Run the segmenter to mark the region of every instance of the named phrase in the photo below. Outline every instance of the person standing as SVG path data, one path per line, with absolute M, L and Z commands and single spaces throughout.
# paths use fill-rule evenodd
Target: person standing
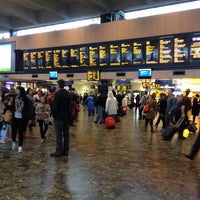
M 156 94 L 154 93 L 153 92 L 148 101 L 149 106 L 149 110 L 146 115 L 145 120 L 145 130 L 147 130 L 147 126 L 149 122 L 150 123 L 151 131 L 151 132 L 155 131 L 153 129 L 153 121 L 156 115 L 158 108 L 158 106 L 156 100 Z
M 41 138 L 41 142 L 45 142 L 44 141 L 47 137 L 46 138 L 46 133 L 48 129 L 48 127 L 50 120 L 50 116 L 51 110 L 50 106 L 47 102 L 47 98 L 46 100 L 45 96 L 42 96 L 40 99 L 40 103 L 37 104 L 36 109 L 36 117 L 39 124 Z
M 71 99 L 70 93 L 66 90 L 64 89 L 65 85 L 65 81 L 63 79 L 59 79 L 57 82 L 57 91 L 55 92 L 53 104 L 52 109 L 52 114 L 54 118 L 54 124 L 56 136 L 56 151 L 50 154 L 51 157 L 57 157 L 64 156 L 68 156 L 69 152 L 69 133 L 70 117 L 70 113 L 69 111 Z
M 118 103 L 115 97 L 114 96 L 112 91 L 109 91 L 108 94 L 108 96 L 106 100 L 105 112 L 106 112 L 108 116 L 112 116 L 116 122 L 116 120 L 118 107 Z
M 100 91 L 98 96 L 97 97 L 96 103 L 97 105 L 98 113 L 97 111 L 97 116 L 95 122 L 96 123 L 102 123 L 104 122 L 104 118 L 103 115 L 105 107 L 106 101 L 106 95 L 102 93 L 104 92 Z
M 16 148 L 16 138 L 17 132 L 19 135 L 19 141 L 18 152 L 21 153 L 22 153 L 23 140 L 23 133 L 26 128 L 27 122 L 29 122 L 31 118 L 30 115 L 30 106 L 28 97 L 26 95 L 25 90 L 23 87 L 19 86 L 16 89 L 16 96 L 13 100 L 12 105 L 13 110 L 12 129 L 12 150 L 15 150 Z
M 88 107 L 88 116 L 93 116 L 94 114 L 94 97 L 92 92 L 90 92 L 90 93 L 85 102 L 85 103 Z
M 200 105 L 199 104 L 199 94 L 196 94 L 194 98 L 193 99 L 192 108 L 193 122 L 195 122 L 196 116 L 200 115 L 199 114 Z

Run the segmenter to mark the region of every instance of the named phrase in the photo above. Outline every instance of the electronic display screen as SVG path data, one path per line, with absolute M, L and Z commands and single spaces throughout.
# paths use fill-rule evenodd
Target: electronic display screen
M 52 80 L 56 80 L 58 76 L 58 75 L 57 71 L 50 71 L 49 74 L 49 79 Z
M 79 67 L 80 66 L 79 53 L 79 48 L 78 47 L 74 48 L 72 48 L 74 47 L 70 48 L 70 63 L 71 67 L 75 68 L 73 67 Z
M 37 51 L 32 51 L 34 52 L 30 52 L 30 62 L 31 70 L 36 70 L 37 68 L 37 64 L 38 66 L 37 61 L 37 57 L 38 59 L 37 55 Z
M 88 48 L 89 47 L 80 47 L 79 51 L 80 55 L 80 67 L 88 67 L 89 63 Z
M 110 66 L 120 66 L 121 63 L 120 58 L 120 44 L 118 43 L 112 43 L 114 44 L 110 44 Z
M 173 62 L 173 37 L 163 37 L 159 39 L 159 63 L 162 64 L 168 64 Z
M 42 50 L 37 52 L 37 58 L 38 56 L 37 60 L 38 64 L 38 69 L 45 69 L 45 52 L 46 51 Z
M 70 66 L 70 57 L 69 53 L 70 55 L 69 49 L 63 49 L 61 50 L 62 56 L 61 54 L 62 60 L 62 67 L 63 69 L 71 67 Z
M 193 34 L 190 40 L 190 62 L 200 62 L 200 33 L 196 33 L 198 34 Z
M 121 65 L 128 65 L 132 64 L 132 47 L 131 42 L 124 42 L 122 43 L 121 44 Z
M 152 77 L 152 73 L 151 69 L 138 69 L 138 78 L 141 79 L 150 79 Z
M 24 70 L 29 70 L 30 69 L 31 61 L 30 56 L 30 52 L 26 51 L 24 51 L 23 54 L 23 62 Z
M 188 50 L 187 37 L 183 36 L 177 36 L 179 37 L 175 37 L 174 40 L 174 63 L 184 63 L 188 61 Z
M 99 57 L 98 46 L 96 45 L 90 45 L 89 48 L 89 66 L 92 67 L 97 67 L 99 62 L 98 63 Z
M 146 64 L 157 64 L 158 62 L 158 41 L 157 39 L 153 39 L 151 40 L 147 40 L 146 43 Z
M 46 50 L 45 53 L 45 59 L 46 69 L 52 69 L 53 67 L 53 50 Z
M 58 69 L 62 67 L 62 54 L 61 49 L 56 49 L 58 50 L 53 50 L 53 65 L 55 69 Z
M 103 45 L 99 45 L 99 63 L 100 67 L 109 66 L 109 46 L 105 44 L 101 44 Z
M 117 68 L 130 69 L 134 68 L 136 70 L 143 67 L 152 68 L 152 66 L 156 68 L 183 66 L 180 64 L 184 63 L 186 67 L 196 67 L 200 61 L 200 32 L 195 33 L 189 33 L 161 36 L 157 36 L 149 38 L 142 38 L 117 41 L 91 44 L 49 48 L 28 50 L 19 50 L 24 53 L 22 59 L 22 52 L 20 59 L 23 60 L 23 70 L 27 72 L 36 71 L 44 71 L 48 72 L 53 70 L 63 72 L 62 69 L 66 69 L 79 68 L 73 71 L 81 70 L 85 71 L 88 67 L 97 70 L 101 68 L 106 70 Z M 10 46 L 6 47 L 10 52 Z
M 133 44 L 133 63 L 134 65 L 141 64 L 145 64 L 145 42 L 141 40 L 137 40 L 139 41 L 134 41 Z

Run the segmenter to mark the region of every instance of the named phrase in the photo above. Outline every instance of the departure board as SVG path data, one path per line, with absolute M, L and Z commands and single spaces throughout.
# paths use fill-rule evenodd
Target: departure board
M 46 69 L 52 69 L 53 67 L 53 50 L 46 50 L 45 53 L 45 59 Z
M 133 64 L 145 64 L 145 45 L 144 41 L 134 41 L 133 44 Z
M 157 64 L 158 62 L 158 41 L 157 39 L 153 39 L 151 40 L 146 40 L 146 64 Z
M 122 43 L 121 44 L 121 65 L 128 65 L 132 64 L 132 47 L 131 42 L 124 42 Z
M 90 69 L 90 71 L 115 71 L 114 69 L 132 70 L 133 66 L 135 71 L 136 70 L 144 67 L 152 69 L 167 68 L 176 68 L 178 66 L 183 66 L 183 68 L 194 67 L 200 66 L 200 32 L 188 33 L 170 35 L 131 39 L 116 41 L 111 41 L 99 43 L 83 44 L 71 46 L 65 46 L 48 48 L 27 50 L 21 50 L 24 56 L 16 54 L 16 59 L 22 61 L 16 68 L 20 73 L 22 70 L 17 69 L 23 69 L 26 73 L 34 71 L 34 74 L 38 69 L 38 72 L 46 72 L 56 70 L 54 71 L 66 72 L 62 69 L 67 69 L 69 71 L 82 71 L 84 72 Z M 23 61 L 23 65 L 20 65 Z M 71 69 L 76 68 L 78 69 Z
M 105 44 L 101 44 L 103 45 L 99 45 L 99 63 L 100 67 L 108 66 L 109 64 L 109 47 Z
M 30 52 L 30 62 L 31 60 L 30 64 L 31 70 L 36 70 L 37 68 L 37 51 L 32 51 L 34 52 Z
M 120 66 L 121 62 L 120 55 L 120 44 L 118 43 L 112 43 L 114 44 L 110 44 L 110 66 Z
M 80 47 L 79 51 L 80 55 L 80 67 L 88 67 L 89 62 L 88 47 Z
M 79 67 L 80 62 L 79 61 L 79 48 L 77 47 L 73 48 L 70 48 L 70 63 L 71 67 L 75 68 L 73 67 Z
M 63 69 L 71 67 L 70 66 L 70 57 L 69 52 L 70 54 L 69 49 L 63 49 L 61 50 L 62 54 L 62 67 Z
M 179 37 L 175 37 L 174 40 L 174 63 L 183 63 L 188 61 L 188 51 L 187 38 L 183 36 L 177 36 Z
M 196 34 L 191 37 L 190 46 L 190 62 L 200 62 L 200 34 Z
M 99 54 L 98 50 L 98 46 L 96 45 L 90 45 L 89 48 L 89 66 L 92 67 L 97 67 L 98 65 L 98 58 L 99 60 L 98 52 Z
M 23 66 L 24 70 L 29 70 L 30 68 L 31 61 L 30 60 L 30 52 L 28 52 L 24 51 L 23 54 Z
M 42 50 L 37 52 L 38 62 L 38 69 L 45 69 L 45 52 L 46 51 Z
M 53 65 L 55 69 L 58 69 L 62 67 L 62 54 L 61 49 L 55 49 L 57 50 L 53 50 Z

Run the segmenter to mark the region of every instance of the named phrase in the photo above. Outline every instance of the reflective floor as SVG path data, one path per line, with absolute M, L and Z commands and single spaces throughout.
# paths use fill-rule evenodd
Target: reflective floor
M 156 132 L 144 131 L 144 120 L 138 120 L 134 111 L 128 110 L 127 115 L 121 118 L 121 122 L 117 124 L 115 129 L 109 130 L 105 128 L 105 124 L 94 124 L 95 117 L 87 117 L 87 111 L 80 111 L 78 120 L 70 130 L 70 153 L 68 158 L 64 157 L 54 158 L 50 157 L 50 152 L 55 151 L 55 138 L 53 126 L 50 126 L 48 132 L 48 141 L 41 145 L 38 128 L 34 128 L 33 133 L 29 133 L 25 139 L 24 144 L 23 152 L 21 155 L 16 151 L 11 151 L 11 143 L 0 144 L 0 200 L 8 199 L 9 200 L 63 200 L 67 199 L 74 200 L 200 200 L 200 152 L 194 161 L 189 161 L 181 153 L 188 153 L 195 138 L 195 134 L 190 134 L 187 140 L 181 141 L 175 135 L 171 141 L 163 141 L 159 132 L 160 126 Z

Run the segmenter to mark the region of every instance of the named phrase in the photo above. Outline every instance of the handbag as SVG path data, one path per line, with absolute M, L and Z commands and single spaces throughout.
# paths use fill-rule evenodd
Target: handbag
M 195 133 L 197 131 L 197 127 L 196 127 L 194 122 L 193 121 L 189 121 L 188 126 L 189 127 L 187 127 L 189 131 Z
M 149 111 L 150 107 L 150 105 L 148 103 L 144 106 L 143 111 L 145 113 L 147 113 Z

